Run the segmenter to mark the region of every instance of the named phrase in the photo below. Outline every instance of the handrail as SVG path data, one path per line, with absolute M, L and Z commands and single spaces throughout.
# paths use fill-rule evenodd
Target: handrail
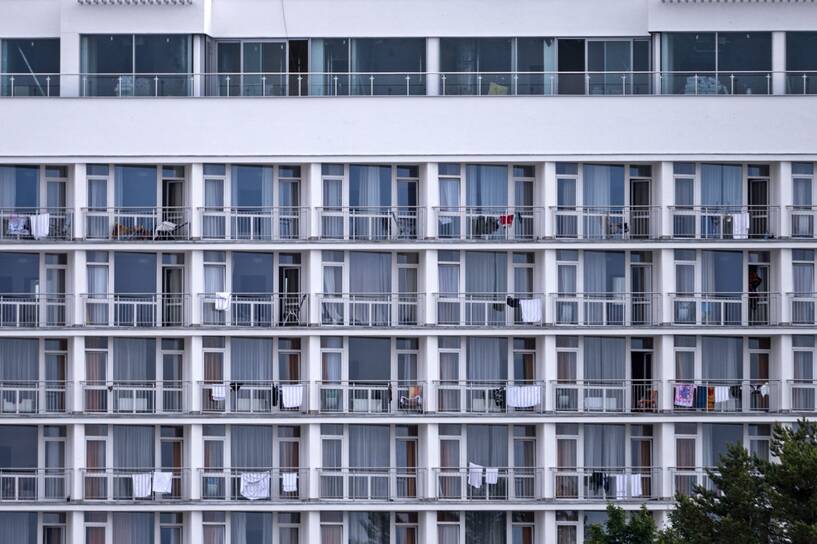
M 553 321 L 555 325 L 594 326 L 655 326 L 662 323 L 661 302 L 663 297 L 662 293 L 646 292 L 607 292 L 603 293 L 573 293 L 551 294 Z
M 439 500 L 458 500 L 491 502 L 492 501 L 527 501 L 545 498 L 545 469 L 541 467 L 485 467 L 477 465 L 470 465 L 466 467 L 431 468 L 436 488 L 436 495 Z
M 662 495 L 661 488 L 661 468 L 657 467 L 573 467 L 571 468 L 551 468 L 554 488 L 554 498 L 560 499 L 603 500 L 634 500 L 639 501 L 660 499 Z
M 498 414 L 511 413 L 515 415 L 540 414 L 545 413 L 546 382 L 541 380 L 478 380 L 456 381 L 437 380 L 433 382 L 437 394 L 437 411 L 441 413 Z
M 432 300 L 436 307 L 436 324 L 448 326 L 481 326 L 500 327 L 513 326 L 536 327 L 545 325 L 545 305 L 546 295 L 542 293 L 521 293 L 501 292 L 499 293 L 432 293 Z
M 190 208 L 173 206 L 154 206 L 136 207 L 116 206 L 108 208 L 84 207 L 80 209 L 84 218 L 85 238 L 91 240 L 140 241 L 153 240 L 190 240 Z
M 425 238 L 425 208 L 418 206 L 325 206 L 316 208 L 320 239 L 369 241 L 388 240 L 416 240 Z
M 382 414 L 402 413 L 422 413 L 426 410 L 427 401 L 424 384 L 418 381 L 378 380 L 338 381 L 327 380 L 317 382 L 320 402 L 319 409 L 321 413 Z
M 73 295 L 62 293 L 0 293 L 0 328 L 28 328 L 51 327 L 62 327 L 74 325 L 72 307 Z
M 27 414 L 62 414 L 69 413 L 71 409 L 73 382 L 69 381 L 45 380 L 1 380 L 0 385 L 0 416 Z
M 555 380 L 550 382 L 555 412 L 619 413 L 632 412 L 658 412 L 661 408 L 661 382 L 657 380 L 603 380 L 586 379 L 584 380 Z
M 721 240 L 728 239 L 737 240 L 746 239 L 761 240 L 777 238 L 780 232 L 780 206 L 774 205 L 713 205 L 679 206 L 668 206 L 672 224 L 672 235 L 675 238 L 707 240 Z
M 432 208 L 436 219 L 437 239 L 457 239 L 487 241 L 534 241 L 544 237 L 544 226 L 545 208 L 541 206 L 517 206 L 513 205 L 495 206 L 487 205 L 485 206 L 436 206 Z
M 189 325 L 189 313 L 190 293 L 81 293 L 79 297 L 83 313 L 82 322 L 85 326 L 100 327 L 118 327 L 138 328 L 179 327 Z
M 261 414 L 278 413 L 306 413 L 309 409 L 309 388 L 308 383 L 299 381 L 269 380 L 234 380 L 215 381 L 210 380 L 197 382 L 201 397 L 201 413 Z
M 1 468 L 0 473 L 0 503 L 7 502 L 63 502 L 69 500 L 71 493 L 71 470 L 63 468 Z
M 27 242 L 38 241 L 73 240 L 73 208 L 65 207 L 31 207 L 19 206 L 0 208 L 0 241 L 24 240 Z
M 661 206 L 637 205 L 635 206 L 553 206 L 549 209 L 553 222 L 553 237 L 557 239 L 601 240 L 629 240 L 656 239 L 660 238 Z
M 240 468 L 236 467 L 226 468 L 201 468 L 197 470 L 201 486 L 201 500 L 238 501 L 298 501 L 307 499 L 309 484 L 309 469 L 305 468 L 254 467 Z
M 317 294 L 321 325 L 330 325 L 362 327 L 417 326 L 425 324 L 424 309 L 425 293 L 321 293 Z
M 190 381 L 177 380 L 108 380 L 104 381 L 79 381 L 83 394 L 83 408 L 86 413 L 107 413 L 136 415 L 141 414 L 181 414 L 189 411 L 190 395 Z
M 426 469 L 415 467 L 384 467 L 380 468 L 370 467 L 365 468 L 345 467 L 336 468 L 315 468 L 319 486 L 319 498 L 327 500 L 369 500 L 376 501 L 415 500 L 425 498 L 425 479 Z
M 255 328 L 265 328 L 281 326 L 305 326 L 309 324 L 309 294 L 305 293 L 203 293 L 198 295 L 201 314 L 201 324 L 205 326 Z
M 287 240 L 304 240 L 309 238 L 309 220 L 311 208 L 302 206 L 234 206 L 214 207 L 210 206 L 197 208 L 201 223 L 201 239 L 206 240 L 278 241 Z
M 757 379 L 667 380 L 673 412 L 737 413 L 744 412 L 755 412 L 776 413 L 781 411 L 781 381 L 763 378 Z
M 780 324 L 780 293 L 764 292 L 706 293 L 696 292 L 694 293 L 667 293 L 672 311 L 673 325 L 721 326 L 774 326 Z
M 126 502 L 147 501 L 180 501 L 189 497 L 189 468 L 137 467 L 133 468 L 78 468 L 82 484 L 82 495 L 85 500 L 94 501 L 122 501 Z M 155 476 L 156 472 L 169 474 L 169 488 L 158 487 Z M 169 493 L 163 490 L 170 489 Z

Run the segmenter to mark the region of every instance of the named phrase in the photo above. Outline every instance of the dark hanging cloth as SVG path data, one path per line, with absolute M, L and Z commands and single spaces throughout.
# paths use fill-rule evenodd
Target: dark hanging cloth
M 492 394 L 495 405 L 499 408 L 504 409 L 505 407 L 505 388 L 497 388 L 492 391 Z
M 508 296 L 506 300 L 507 307 L 508 306 L 512 308 L 519 308 L 520 304 L 518 299 L 514 297 Z

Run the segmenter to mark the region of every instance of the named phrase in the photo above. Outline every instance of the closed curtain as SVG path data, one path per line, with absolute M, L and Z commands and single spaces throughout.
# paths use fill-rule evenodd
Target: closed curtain
M 12 166 L 0 166 L 0 208 L 7 210 L 15 208 L 17 204 L 16 199 L 16 185 L 15 172 L 16 168 Z
M 743 339 L 739 337 L 713 337 L 703 336 L 702 340 L 702 376 L 704 380 L 718 381 L 723 380 L 741 380 L 743 376 Z
M 88 290 L 89 294 L 104 295 L 108 293 L 108 266 L 87 266 L 88 284 Z
M 350 289 L 353 294 L 386 294 L 391 293 L 391 253 L 361 252 L 350 252 Z
M 809 263 L 793 263 L 793 283 L 794 293 L 799 294 L 809 294 L 814 292 L 813 278 L 814 276 L 814 265 Z
M 245 165 L 241 166 L 232 166 L 231 173 L 232 191 L 232 206 L 243 208 L 269 208 L 273 206 L 273 168 L 266 166 L 256 166 Z
M 506 540 L 506 512 L 492 511 L 465 511 L 465 541 L 470 544 L 505 544 Z
M 117 208 L 152 208 L 156 206 L 157 196 L 157 177 L 156 166 L 115 166 L 115 204 Z
M 154 427 L 150 426 L 128 425 L 113 425 L 113 432 L 114 446 L 113 450 L 114 458 L 114 468 L 121 469 L 149 469 L 154 468 Z
M 508 168 L 504 165 L 478 165 L 468 164 L 466 168 L 466 179 L 467 205 L 473 209 L 497 207 L 503 208 L 508 205 Z
M 0 380 L 7 382 L 30 382 L 38 380 L 38 339 L 6 338 L 0 340 Z
M 793 181 L 793 204 L 797 206 L 811 207 L 812 203 L 812 180 L 809 178 L 795 178 Z M 0 169 L 0 176 L 2 176 L 2 172 Z
M 442 264 L 438 266 L 439 282 L 439 289 L 440 293 L 445 295 L 454 296 L 458 294 L 460 290 L 459 283 L 459 278 L 460 266 L 453 264 Z
M 585 337 L 584 342 L 584 380 L 589 381 L 602 380 L 606 381 L 625 380 L 626 342 L 625 338 L 611 337 Z
M 231 544 L 267 544 L 272 542 L 273 536 L 273 514 L 270 512 L 232 512 L 230 521 L 231 529 Z
M 794 380 L 811 381 L 814 379 L 813 351 L 795 351 L 793 355 L 793 366 Z
M 155 380 L 156 370 L 156 340 L 143 338 L 114 338 L 114 357 L 113 374 L 114 380 L 123 381 L 151 382 Z
M 467 380 L 475 382 L 503 382 L 507 381 L 508 353 L 507 338 L 485 337 L 468 337 L 467 350 Z
M 458 179 L 444 178 L 439 180 L 440 200 L 440 206 L 445 209 L 458 207 L 460 203 L 460 185 Z
M 590 294 L 619 294 L 626 291 L 625 278 L 625 257 L 624 252 L 602 251 L 584 251 L 584 292 Z
M 231 430 L 231 466 L 235 469 L 268 469 L 273 467 L 273 427 L 269 425 L 232 425 Z
M 583 179 L 583 203 L 584 207 L 609 208 L 615 206 L 624 206 L 624 166 L 608 165 L 585 164 L 582 169 Z
M 349 467 L 363 469 L 370 468 L 386 468 L 390 466 L 390 428 L 385 425 L 349 425 Z
M 377 166 L 351 165 L 349 172 L 350 193 L 349 200 L 350 206 L 354 208 L 372 208 L 389 207 L 392 201 L 391 192 L 391 166 Z
M 557 272 L 558 276 L 557 279 L 558 283 L 557 285 L 558 293 L 562 295 L 572 295 L 576 294 L 577 287 L 576 282 L 576 267 L 573 265 L 559 265 Z
M 225 289 L 225 268 L 221 265 L 204 265 L 204 285 L 206 293 L 212 293 L 223 292 Z
M 205 207 L 210 208 L 219 209 L 223 207 L 224 203 L 224 198 L 223 181 L 220 179 L 206 179 L 205 182 L 204 201 Z
M 466 426 L 467 438 L 467 462 L 472 462 L 485 467 L 503 468 L 508 466 L 508 427 L 504 425 L 478 425 L 470 424 Z
M 349 533 L 348 544 L 390 544 L 390 524 L 388 512 L 349 512 Z
M 154 512 L 113 512 L 113 542 L 120 544 L 142 544 L 154 541 Z
M 703 467 L 714 467 L 720 460 L 721 456 L 727 452 L 730 445 L 735 444 L 743 445 L 743 424 L 712 424 L 704 423 L 702 425 Z
M 273 379 L 273 338 L 232 338 L 231 343 L 231 381 L 239 383 L 243 381 L 255 381 L 268 382 Z
M 736 165 L 701 164 L 701 202 L 703 206 L 716 207 L 731 207 L 742 206 L 742 166 Z
M 705 294 L 733 294 L 743 292 L 743 274 L 742 253 L 738 251 L 710 251 L 706 250 L 701 252 L 702 260 L 702 289 Z
M 466 293 L 471 294 L 503 294 L 507 292 L 507 253 L 499 252 L 467 251 L 466 256 Z
M 584 467 L 589 468 L 619 468 L 625 466 L 625 425 L 600 424 L 584 424 Z
M 0 512 L 0 542 L 19 544 L 36 544 L 37 540 L 37 512 Z

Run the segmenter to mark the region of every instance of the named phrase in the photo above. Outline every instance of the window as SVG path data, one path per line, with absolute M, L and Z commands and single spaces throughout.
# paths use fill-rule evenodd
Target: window
M 809 335 L 794 335 L 792 339 L 793 351 L 793 372 L 794 382 L 792 386 L 792 410 L 799 411 L 813 411 L 815 407 L 815 391 L 813 387 L 815 376 L 815 336 Z
M 39 39 L 3 39 L 0 55 L 0 73 L 13 75 L 13 79 L 5 76 L 1 78 L 0 95 L 5 96 L 59 96 L 60 92 L 60 39 Z
M 460 544 L 460 512 L 437 511 L 437 517 L 438 539 L 439 544 Z
M 792 249 L 793 294 L 791 310 L 791 317 L 792 323 L 801 324 L 812 324 L 815 320 L 815 281 L 815 251 L 808 249 Z
M 183 525 L 184 527 L 183 513 L 163 512 L 159 514 L 160 520 L 160 544 L 183 544 Z
M 511 512 L 512 528 L 512 544 L 533 544 L 535 541 L 535 520 L 533 512 Z
M 787 83 L 786 90 L 787 94 L 817 94 L 817 80 L 811 72 L 817 71 L 817 32 L 786 32 L 786 57 Z
M 556 514 L 557 540 L 557 544 L 577 544 L 578 538 L 578 512 L 574 511 L 557 511 Z
M 440 43 L 440 69 L 445 75 L 444 87 L 440 91 L 447 95 L 473 95 L 477 94 L 494 95 L 514 94 L 512 73 L 513 69 L 512 62 L 513 38 L 441 38 Z M 478 73 L 482 73 L 481 79 L 477 77 Z
M 226 540 L 226 512 L 203 511 L 203 540 L 204 544 L 223 544 Z
M 748 424 L 749 446 L 749 453 L 761 460 L 765 461 L 769 461 L 771 433 L 771 425 L 767 424 Z
M 322 511 L 320 514 L 321 544 L 343 544 L 343 512 Z
M 395 512 L 396 544 L 419 544 L 419 533 L 418 516 L 417 512 Z

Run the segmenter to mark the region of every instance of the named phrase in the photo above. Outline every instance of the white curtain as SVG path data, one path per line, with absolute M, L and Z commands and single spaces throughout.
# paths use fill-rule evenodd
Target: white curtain
M 350 255 L 350 289 L 353 294 L 386 294 L 391 293 L 391 253 L 359 252 L 352 251 Z
M 467 379 L 476 382 L 506 382 L 508 373 L 508 355 L 507 350 L 508 346 L 506 338 L 486 337 L 468 337 L 467 350 Z
M 36 544 L 37 540 L 37 512 L 0 512 L 0 542 L 19 544 Z
M 702 341 L 702 376 L 704 380 L 740 380 L 743 376 L 743 339 L 739 337 L 715 337 L 703 336 Z
M 460 269 L 458 265 L 452 264 L 442 264 L 438 266 L 439 282 L 439 291 L 441 294 L 456 295 L 460 292 L 459 281 L 459 277 Z
M 466 267 L 465 271 L 466 279 L 466 292 L 470 294 L 494 294 L 492 293 L 503 294 L 507 292 L 507 254 L 503 252 L 466 251 Z
M 599 424 L 584 424 L 584 466 L 588 468 L 604 467 L 609 468 L 625 467 L 625 425 Z
M 582 169 L 583 179 L 583 206 L 605 208 L 617 205 L 623 205 L 624 199 L 624 177 L 623 166 L 588 164 L 584 164 Z
M 444 178 L 439 180 L 440 200 L 440 206 L 443 208 L 452 208 L 459 207 L 460 203 L 460 184 L 459 179 Z
M 119 544 L 142 544 L 153 542 L 154 538 L 154 512 L 113 512 L 113 541 Z
M 30 339 L 16 338 L 2 338 L 0 342 L 0 380 L 15 382 L 37 381 L 39 376 L 38 367 L 39 340 L 35 338 Z
M 273 521 L 271 512 L 231 512 L 231 544 L 267 544 L 272 542 L 273 534 Z
M 558 265 L 557 274 L 558 274 L 557 281 L 558 281 L 557 285 L 558 293 L 565 295 L 572 295 L 576 294 L 577 287 L 576 284 L 576 265 Z
M 809 263 L 793 263 L 793 285 L 794 293 L 801 294 L 809 294 L 814 292 L 813 277 L 814 279 L 814 265 Z
M 731 294 L 743 292 L 743 272 L 742 253 L 734 251 L 712 251 L 706 250 L 701 252 L 702 260 L 702 292 L 709 294 Z
M 390 431 L 388 425 L 349 425 L 349 467 L 354 468 L 386 468 L 390 466 L 390 449 L 389 445 L 390 437 Z
M 702 445 L 703 447 L 703 463 L 704 467 L 713 467 L 719 462 L 721 455 L 725 454 L 731 444 L 743 444 L 743 424 L 712 424 L 702 423 L 703 437 Z
M 248 381 L 271 381 L 273 377 L 273 338 L 231 338 L 231 381 L 235 382 Z
M 508 168 L 504 165 L 478 165 L 468 164 L 466 170 L 467 206 L 472 207 L 504 207 L 508 205 Z
M 114 338 L 114 361 L 113 370 L 114 380 L 148 382 L 154 382 L 156 374 L 156 340 L 145 338 L 121 338 Z
M 602 380 L 624 380 L 625 376 L 626 356 L 626 342 L 624 338 L 612 337 L 584 337 L 584 377 L 585 381 Z
M 809 178 L 795 178 L 793 181 L 793 204 L 796 206 L 812 206 L 812 180 Z
M 350 197 L 349 202 L 351 207 L 364 208 L 372 208 L 389 207 L 391 203 L 391 168 L 387 166 L 350 165 Z
M 224 197 L 223 180 L 219 179 L 205 179 L 205 186 L 204 201 L 205 207 L 212 208 L 221 208 L 224 204 Z
M 222 292 L 226 289 L 225 282 L 225 277 L 226 273 L 224 265 L 204 265 L 204 273 L 205 293 L 213 293 Z
M 15 172 L 16 168 L 12 166 L 0 166 L 0 208 L 5 209 L 15 208 L 17 203 L 16 200 L 16 179 Z
M 128 425 L 113 425 L 113 438 L 114 468 L 121 469 L 154 469 L 154 426 Z
M 448 524 L 446 525 L 438 525 L 438 540 L 439 544 L 460 544 L 459 533 L 459 525 Z
M 472 462 L 487 467 L 503 468 L 508 466 L 508 427 L 504 425 L 480 425 L 470 424 L 466 426 L 467 440 L 467 462 Z
M 231 434 L 231 466 L 236 469 L 268 469 L 273 467 L 273 427 L 269 425 L 232 425 L 230 430 Z
M 742 170 L 741 165 L 701 164 L 701 202 L 703 206 L 720 207 L 733 207 L 742 205 Z
M 390 524 L 388 512 L 378 512 L 371 511 L 367 512 L 349 512 L 349 535 L 348 544 L 390 544 Z

